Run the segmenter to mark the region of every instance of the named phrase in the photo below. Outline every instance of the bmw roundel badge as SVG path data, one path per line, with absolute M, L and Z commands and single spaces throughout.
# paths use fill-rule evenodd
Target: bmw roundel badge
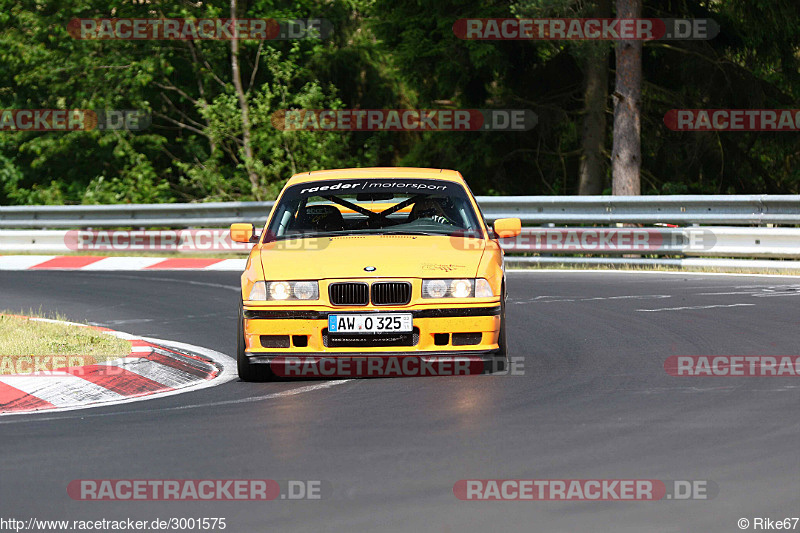
M 372 272 L 376 270 L 376 267 L 372 266 L 365 266 L 363 270 L 368 272 Z

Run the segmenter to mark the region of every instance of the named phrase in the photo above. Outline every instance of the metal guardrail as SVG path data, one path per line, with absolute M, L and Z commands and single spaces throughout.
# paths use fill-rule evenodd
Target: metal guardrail
M 631 254 L 675 256 L 800 259 L 800 228 L 725 227 L 709 226 L 694 226 L 681 228 L 600 228 L 596 227 L 566 228 L 523 228 L 522 234 L 517 239 L 500 241 L 506 253 L 535 253 L 550 255 L 590 254 L 595 255 L 626 255 Z
M 537 253 L 544 256 L 585 254 L 618 256 L 632 254 L 666 256 L 800 259 L 800 228 L 775 228 L 695 226 L 682 228 L 611 228 L 589 227 L 544 228 L 524 227 L 521 235 L 513 239 L 504 239 L 500 241 L 507 254 Z M 231 242 L 226 228 L 156 231 L 72 230 L 0 230 L 0 252 L 35 252 L 42 253 L 151 251 L 155 252 L 228 253 L 249 253 L 250 245 Z M 456 248 L 463 245 L 460 237 L 454 237 L 453 244 Z
M 153 204 L 80 205 L 72 206 L 0 206 L 0 228 L 27 228 L 36 229 L 59 228 L 98 228 L 121 227 L 147 228 L 160 227 L 178 228 L 226 226 L 238 222 L 252 222 L 257 225 L 265 222 L 274 202 L 211 202 L 207 203 Z
M 479 197 L 478 201 L 487 219 L 517 217 L 527 224 L 607 224 L 622 223 L 653 224 L 657 223 L 718 225 L 800 224 L 800 195 L 676 195 L 672 196 L 528 196 L 506 197 Z
M 800 225 L 800 195 L 678 195 L 674 196 L 538 196 L 478 197 L 478 202 L 486 219 L 490 222 L 499 218 L 518 217 L 527 225 L 556 224 L 592 224 L 605 225 L 619 223 L 652 224 L 656 223 L 718 225 L 764 225 L 769 224 Z M 257 225 L 264 223 L 274 202 L 216 202 L 212 203 L 94 205 L 64 206 L 0 206 L 0 228 L 35 229 L 130 227 L 139 228 L 167 227 L 171 228 L 204 227 L 221 227 L 237 222 L 251 222 Z
M 800 227 L 770 227 L 774 225 L 800 226 L 800 195 L 739 195 L 735 196 L 540 197 L 478 197 L 478 202 L 487 221 L 510 217 L 519 217 L 526 226 L 519 238 L 500 241 L 508 254 L 507 259 L 508 265 L 648 265 L 719 268 L 726 270 L 800 270 L 800 248 Z M 164 232 L 147 231 L 148 228 L 175 228 L 169 235 L 175 251 L 200 252 L 246 252 L 247 248 L 233 246 L 224 227 L 236 222 L 265 223 L 274 202 L 226 202 L 220 203 L 65 206 L 0 206 L 0 252 L 51 253 L 136 250 L 126 245 L 123 249 L 79 247 L 81 231 L 67 229 L 133 228 L 145 230 L 127 234 L 164 239 Z M 214 245 L 204 250 L 199 244 L 201 235 Z M 613 227 L 624 223 L 647 225 L 651 227 Z M 652 227 L 653 224 L 676 224 L 684 227 Z M 205 228 L 198 230 L 181 230 L 177 228 Z

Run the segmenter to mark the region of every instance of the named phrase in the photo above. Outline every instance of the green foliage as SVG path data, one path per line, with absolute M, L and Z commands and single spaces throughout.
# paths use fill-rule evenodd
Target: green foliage
M 454 36 L 452 22 L 461 17 L 585 17 L 597 7 L 594 0 L 443 0 L 435 2 L 408 0 L 351 0 L 344 2 L 256 0 L 242 3 L 240 17 L 325 18 L 332 22 L 335 34 L 328 40 L 240 42 L 241 77 L 249 104 L 256 183 L 255 197 L 244 163 L 241 108 L 232 83 L 229 41 L 102 41 L 73 39 L 66 30 L 73 17 L 229 17 L 229 3 L 126 2 L 119 0 L 0 0 L 0 109 L 141 109 L 152 113 L 153 125 L 145 131 L 0 132 L 0 204 L 208 201 L 273 197 L 293 172 L 327 168 L 404 165 L 461 169 L 476 193 L 511 194 L 575 194 L 581 143 L 583 68 L 607 43 L 527 41 L 465 41 Z M 710 41 L 645 43 L 642 115 L 643 193 L 800 193 L 800 151 L 795 133 L 678 133 L 665 129 L 662 116 L 673 108 L 796 108 L 800 95 L 800 4 L 795 0 L 646 0 L 644 17 L 711 17 L 721 24 L 721 35 Z M 427 133 L 282 131 L 271 124 L 274 112 L 292 108 L 470 108 L 527 108 L 539 115 L 537 128 L 524 133 L 432 132 Z M 606 146 L 611 146 L 611 123 L 609 119 Z

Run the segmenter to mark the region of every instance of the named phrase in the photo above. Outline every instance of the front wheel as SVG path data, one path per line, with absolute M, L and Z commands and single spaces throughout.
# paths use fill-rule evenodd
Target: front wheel
M 507 345 L 506 324 L 505 301 L 505 286 L 503 286 L 501 298 L 500 331 L 498 337 L 498 349 L 494 352 L 493 356 L 491 372 L 500 372 L 505 371 L 509 363 Z
M 269 365 L 259 365 L 250 363 L 245 353 L 244 330 L 243 311 L 240 306 L 238 317 L 237 328 L 237 369 L 240 379 L 247 382 L 258 381 L 268 380 L 271 376 Z

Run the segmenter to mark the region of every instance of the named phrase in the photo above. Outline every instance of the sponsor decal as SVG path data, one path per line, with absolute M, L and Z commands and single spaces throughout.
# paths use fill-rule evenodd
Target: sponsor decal
M 467 267 L 464 265 L 450 264 L 442 264 L 426 263 L 422 263 L 421 267 L 423 271 L 430 271 L 451 272 L 457 270 L 465 269 Z
M 372 181 L 374 180 L 352 180 L 339 182 L 329 185 L 317 185 L 301 188 L 299 194 L 305 194 L 309 195 L 334 191 L 347 191 L 347 193 L 352 193 L 370 189 L 373 193 L 375 190 L 384 191 L 387 189 L 392 190 L 419 192 L 426 191 L 443 191 L 448 189 L 448 186 L 437 182 L 405 181 L 389 180 Z

